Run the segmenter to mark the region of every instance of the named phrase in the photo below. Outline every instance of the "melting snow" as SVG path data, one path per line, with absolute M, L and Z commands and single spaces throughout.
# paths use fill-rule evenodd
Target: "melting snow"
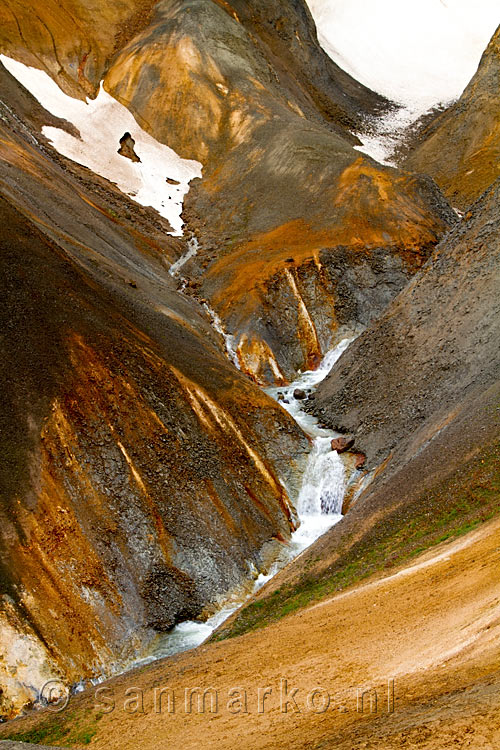
M 196 256 L 199 248 L 198 239 L 194 237 L 188 241 L 187 248 L 186 252 L 174 263 L 172 265 L 169 270 L 169 274 L 174 277 L 179 275 L 182 268 L 191 258 Z
M 358 81 L 403 107 L 378 121 L 368 122 L 373 134 L 358 134 L 364 145 L 357 148 L 383 163 L 391 164 L 390 156 L 408 127 L 421 116 L 439 104 L 449 104 L 459 97 L 476 71 L 482 54 L 500 21 L 499 0 L 419 0 L 307 0 L 318 30 L 319 41 L 329 56 Z
M 45 126 L 42 131 L 58 152 L 116 184 L 119 189 L 141 205 L 150 206 L 170 222 L 175 236 L 182 235 L 182 223 L 181 215 L 184 197 L 189 189 L 189 181 L 202 175 L 202 166 L 198 161 L 182 159 L 170 148 L 158 142 L 138 125 L 130 112 L 101 87 L 97 99 L 82 101 L 66 95 L 45 71 L 29 67 L 4 55 L 0 55 L 0 60 L 9 71 L 40 103 L 50 113 L 73 124 L 81 134 L 79 139 L 61 129 Z M 117 153 L 120 146 L 120 140 L 128 131 L 135 141 L 135 151 L 141 161 L 136 163 Z M 175 180 L 178 184 L 168 184 L 167 179 Z
M 498 0 L 424 0 L 329 0 L 307 0 L 318 29 L 318 36 L 326 52 L 344 69 L 364 84 L 394 101 L 423 112 L 441 102 L 447 102 L 458 98 L 476 70 L 482 54 L 500 22 L 500 11 Z

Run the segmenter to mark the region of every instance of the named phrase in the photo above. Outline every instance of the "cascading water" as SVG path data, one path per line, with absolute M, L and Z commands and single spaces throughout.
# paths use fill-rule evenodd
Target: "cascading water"
M 312 440 L 312 447 L 303 476 L 301 488 L 295 505 L 301 526 L 293 534 L 284 554 L 272 567 L 267 575 L 262 574 L 256 577 L 252 589 L 246 596 L 238 595 L 232 600 L 228 600 L 223 607 L 205 622 L 189 621 L 180 624 L 164 636 L 159 637 L 146 658 L 135 662 L 135 666 L 197 647 L 210 636 L 212 632 L 242 605 L 244 601 L 254 594 L 286 564 L 293 559 L 342 518 L 341 512 L 345 488 L 345 477 L 344 466 L 337 452 L 331 450 L 331 442 L 336 433 L 319 427 L 316 419 L 304 410 L 305 401 L 294 398 L 294 390 L 299 389 L 312 393 L 354 338 L 344 340 L 327 354 L 317 370 L 305 372 L 289 386 L 266 389 L 267 393 L 280 402 Z M 207 305 L 207 309 L 214 323 L 216 315 Z M 226 335 L 220 322 L 220 334 Z
M 344 468 L 336 452 L 331 451 L 331 438 L 316 438 L 308 465 L 304 476 L 304 480 L 298 501 L 298 514 L 304 516 L 318 514 L 337 514 L 341 511 L 343 498 Z
M 352 342 L 353 338 L 346 338 L 326 354 L 317 370 L 305 372 L 289 386 L 267 389 L 268 394 L 278 400 L 312 440 L 312 447 L 304 473 L 301 487 L 296 503 L 296 508 L 300 522 L 298 530 L 293 534 L 290 545 L 292 558 L 299 554 L 336 523 L 340 520 L 345 489 L 345 472 L 343 463 L 336 451 L 331 450 L 331 440 L 338 435 L 332 431 L 319 427 L 316 418 L 304 411 L 305 400 L 294 398 L 294 392 L 298 389 L 309 395 L 328 374 L 337 360 Z
M 179 275 L 182 268 L 192 257 L 196 256 L 199 248 L 199 244 L 197 238 L 193 237 L 188 241 L 187 245 L 187 249 L 185 253 L 174 263 L 170 266 L 169 273 L 170 275 L 175 277 Z
M 240 370 L 240 367 L 235 347 L 235 340 L 233 336 L 227 333 L 220 317 L 210 306 L 206 301 L 202 305 L 209 317 L 213 328 L 221 335 L 224 340 L 227 355 L 231 362 Z M 169 275 L 179 278 L 182 282 L 181 287 L 182 292 L 187 284 L 187 279 L 181 275 L 181 269 L 189 260 L 197 255 L 199 248 L 199 241 L 194 235 L 188 242 L 186 252 L 175 262 L 169 267 Z
M 227 333 L 220 317 L 209 305 L 206 301 L 203 305 L 211 320 L 213 328 L 223 337 L 225 345 L 227 356 L 237 369 L 241 369 L 235 347 L 235 337 L 232 335 Z

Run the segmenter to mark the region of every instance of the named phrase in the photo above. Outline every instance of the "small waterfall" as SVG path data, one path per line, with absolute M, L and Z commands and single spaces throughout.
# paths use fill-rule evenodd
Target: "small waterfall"
M 328 514 L 341 515 L 344 494 L 345 476 L 344 466 L 337 452 L 331 450 L 331 437 L 317 437 L 314 442 L 306 469 L 297 503 L 297 511 L 300 517 L 311 515 Z
M 176 262 L 172 264 L 169 270 L 169 274 L 175 277 L 179 275 L 180 271 L 187 261 L 196 256 L 199 248 L 199 244 L 197 238 L 193 237 L 188 241 L 187 246 L 187 250 Z
M 226 351 L 230 361 L 234 364 L 237 369 L 241 369 L 236 351 L 235 338 L 233 335 L 227 333 L 220 317 L 210 306 L 206 301 L 202 304 L 210 317 L 213 328 L 221 335 L 224 340 Z
M 261 574 L 255 579 L 252 592 L 230 598 L 223 607 L 205 622 L 191 621 L 180 623 L 169 633 L 159 637 L 146 658 L 134 662 L 132 666 L 139 666 L 170 655 L 194 648 L 204 642 L 216 628 L 267 582 L 288 562 L 297 556 L 342 518 L 341 514 L 345 487 L 344 466 L 337 452 L 331 450 L 331 442 L 336 433 L 319 427 L 316 419 L 304 410 L 305 400 L 295 398 L 293 394 L 296 388 L 311 392 L 326 377 L 337 360 L 355 337 L 345 339 L 326 354 L 318 370 L 305 372 L 293 383 L 286 387 L 266 389 L 267 393 L 280 402 L 312 440 L 312 448 L 309 455 L 296 505 L 300 526 L 292 535 L 291 540 L 267 574 Z M 232 337 L 226 333 L 218 315 L 205 302 L 204 306 L 212 321 L 213 326 L 224 338 L 230 358 L 235 357 Z
M 317 419 L 305 411 L 304 406 L 307 400 L 294 398 L 295 389 L 303 390 L 309 396 L 326 377 L 336 362 L 352 341 L 354 337 L 343 340 L 325 355 L 319 367 L 314 371 L 308 371 L 302 374 L 289 386 L 266 389 L 270 396 L 278 400 L 312 440 L 312 447 L 303 476 L 301 488 L 296 503 L 296 508 L 300 522 L 298 530 L 292 535 L 291 548 L 291 557 L 298 555 L 342 518 L 342 508 L 345 489 L 345 472 L 343 463 L 337 452 L 331 450 L 331 440 L 339 435 L 335 432 L 319 427 Z

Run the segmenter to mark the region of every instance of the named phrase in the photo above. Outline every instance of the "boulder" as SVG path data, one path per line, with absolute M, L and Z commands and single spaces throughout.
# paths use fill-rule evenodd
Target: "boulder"
M 141 162 L 141 160 L 135 151 L 135 141 L 129 132 L 127 132 L 119 139 L 120 147 L 118 153 L 122 156 L 129 159 L 134 162 Z
M 306 399 L 307 395 L 305 391 L 302 389 L 298 388 L 294 390 L 294 398 L 298 400 L 302 400 Z
M 333 451 L 337 451 L 339 454 L 347 451 L 353 447 L 354 443 L 354 438 L 347 436 L 343 436 L 338 438 L 333 439 L 331 443 L 331 447 Z
M 354 465 L 355 469 L 358 469 L 363 468 L 366 462 L 366 458 L 365 454 L 361 453 L 356 453 L 355 456 L 355 461 Z

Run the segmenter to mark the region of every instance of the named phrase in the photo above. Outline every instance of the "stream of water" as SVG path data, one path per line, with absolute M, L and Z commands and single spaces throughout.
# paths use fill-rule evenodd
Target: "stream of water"
M 300 525 L 286 547 L 286 551 L 265 575 L 259 574 L 245 597 L 240 592 L 226 602 L 223 607 L 205 622 L 189 621 L 181 623 L 168 633 L 157 638 L 147 657 L 134 664 L 135 666 L 197 647 L 220 625 L 281 569 L 341 519 L 342 504 L 345 490 L 345 477 L 344 466 L 337 452 L 331 450 L 331 440 L 337 434 L 319 427 L 317 420 L 303 409 L 306 401 L 294 398 L 294 391 L 299 388 L 309 395 L 328 374 L 337 360 L 353 339 L 345 339 L 327 354 L 317 370 L 303 373 L 290 386 L 265 389 L 267 393 L 281 403 L 312 441 L 312 447 L 309 455 L 296 505 Z

